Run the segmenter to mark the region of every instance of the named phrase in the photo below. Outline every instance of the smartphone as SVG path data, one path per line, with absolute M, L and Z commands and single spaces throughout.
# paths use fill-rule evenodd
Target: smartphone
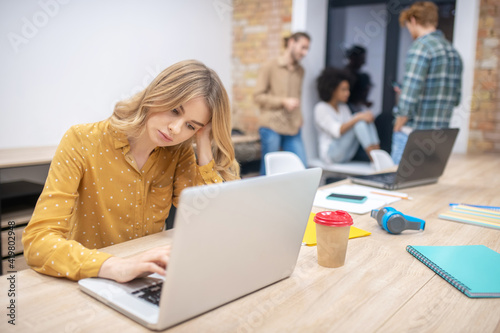
M 332 193 L 326 197 L 328 198 L 326 199 L 355 203 L 363 203 L 367 200 L 367 196 L 350 195 L 334 193 Z
M 392 87 L 394 88 L 398 87 L 397 88 L 401 89 L 401 84 L 396 81 L 392 81 Z

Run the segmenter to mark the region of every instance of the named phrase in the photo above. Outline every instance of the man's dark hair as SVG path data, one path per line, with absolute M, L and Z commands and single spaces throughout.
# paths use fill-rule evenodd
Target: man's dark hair
M 309 34 L 305 32 L 295 32 L 295 33 L 289 36 L 284 38 L 284 44 L 285 48 L 287 48 L 289 39 L 293 39 L 294 41 L 298 41 L 301 38 L 305 38 L 311 41 L 311 38 Z
M 326 102 L 330 101 L 333 93 L 338 87 L 342 81 L 346 81 L 351 82 L 351 77 L 348 72 L 343 70 L 331 67 L 328 67 L 323 70 L 321 74 L 317 79 L 317 88 L 319 96 L 321 100 Z

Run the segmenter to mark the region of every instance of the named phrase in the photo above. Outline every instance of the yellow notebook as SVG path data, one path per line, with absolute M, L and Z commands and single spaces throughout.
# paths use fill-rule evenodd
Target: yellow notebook
M 316 237 L 316 226 L 314 220 L 315 213 L 311 213 L 308 222 L 302 243 L 308 246 L 317 246 Z M 362 229 L 356 228 L 358 227 L 351 226 L 350 229 L 349 239 L 367 236 L 371 234 L 371 233 Z

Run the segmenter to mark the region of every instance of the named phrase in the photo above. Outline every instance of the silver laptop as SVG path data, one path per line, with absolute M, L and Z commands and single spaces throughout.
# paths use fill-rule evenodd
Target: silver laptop
M 79 281 L 80 289 L 150 329 L 161 330 L 172 326 L 290 276 L 295 267 L 310 212 L 322 172 L 320 167 L 296 172 L 229 182 L 222 184 L 188 188 L 182 192 L 174 223 L 171 254 L 165 277 L 155 274 L 124 284 L 101 278 L 87 278 Z
M 351 182 L 391 190 L 428 184 L 437 182 L 439 178 L 443 173 L 450 155 L 458 133 L 458 128 L 449 128 L 451 129 L 427 130 L 415 130 L 409 135 L 408 140 L 403 153 L 401 161 L 396 172 L 385 173 L 372 175 L 351 177 Z

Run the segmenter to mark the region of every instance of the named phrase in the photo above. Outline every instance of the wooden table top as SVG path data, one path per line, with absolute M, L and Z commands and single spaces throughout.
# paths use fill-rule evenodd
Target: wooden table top
M 500 206 L 500 179 L 498 175 L 499 155 L 452 155 L 443 178 L 436 184 L 402 190 L 411 196 L 414 200 L 401 200 L 392 204 L 394 208 L 426 220 L 426 229 L 422 232 L 405 232 L 399 235 L 387 234 L 369 215 L 354 215 L 354 225 L 371 232 L 371 236 L 349 240 L 346 262 L 343 267 L 332 269 L 322 267 L 317 264 L 316 247 L 301 247 L 296 269 L 291 277 L 167 330 L 173 332 L 407 332 L 500 332 L 500 299 L 472 299 L 467 297 L 405 251 L 406 245 L 460 245 L 483 244 L 500 253 L 500 231 L 471 225 L 438 219 L 438 214 L 447 211 L 449 202 L 473 203 Z M 80 291 L 76 282 L 45 276 L 29 270 L 16 273 L 16 331 L 43 332 L 53 331 L 88 332 L 148 332 L 145 328 Z M 117 255 L 126 256 L 170 242 L 171 230 L 109 247 L 102 250 Z M 0 281 L 2 307 L 8 304 L 7 292 L 9 285 L 5 275 Z M 4 315 L 0 323 L 0 332 L 14 331 Z
M 6 168 L 26 166 L 35 165 L 46 164 L 50 163 L 56 151 L 57 145 L 52 146 L 30 147 L 0 149 L 0 168 Z M 249 134 L 247 135 L 236 135 L 232 136 L 232 140 L 233 144 L 250 143 L 256 142 L 260 140 L 259 134 Z
M 47 164 L 51 162 L 56 150 L 57 146 L 45 146 L 41 147 L 30 147 L 18 148 L 0 149 L 0 168 L 18 167 L 25 166 L 34 165 Z

